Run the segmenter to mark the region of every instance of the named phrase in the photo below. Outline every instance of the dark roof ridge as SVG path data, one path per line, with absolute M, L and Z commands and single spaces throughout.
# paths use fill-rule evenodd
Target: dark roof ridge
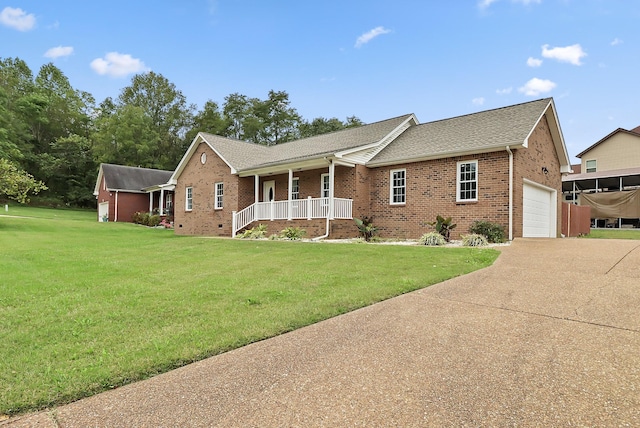
M 173 172 L 170 170 L 164 170 L 156 168 L 150 168 L 138 166 L 133 166 L 123 165 L 108 163 L 101 163 L 101 166 L 115 167 L 120 168 L 125 168 L 138 169 L 154 171 L 167 172 Z

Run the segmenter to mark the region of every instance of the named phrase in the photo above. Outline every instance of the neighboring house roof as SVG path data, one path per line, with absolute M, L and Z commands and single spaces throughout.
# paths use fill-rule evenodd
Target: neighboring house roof
M 580 153 L 575 156 L 580 159 L 585 154 L 615 135 L 619 133 L 625 133 L 634 136 L 640 137 L 640 127 L 636 127 L 632 131 L 621 128 L 615 130 L 597 142 Z
M 268 147 L 204 133 L 198 134 L 183 157 L 170 180 L 173 185 L 200 143 L 206 143 L 230 168 L 233 174 L 248 175 L 256 173 L 275 172 L 291 166 L 319 167 L 328 164 L 328 157 L 347 164 L 361 164 L 376 166 L 502 150 L 508 146 L 515 149 L 527 146 L 529 137 L 542 117 L 547 118 L 563 172 L 570 172 L 570 163 L 552 98 L 539 100 L 443 120 L 419 124 L 413 113 L 370 124 Z
M 100 167 L 96 184 L 94 195 L 97 195 L 103 178 L 104 177 L 107 189 L 111 191 L 125 191 L 135 193 L 144 193 L 143 189 L 164 184 L 168 182 L 174 171 L 169 171 L 137 167 L 133 167 L 102 163 Z
M 640 167 L 634 167 L 632 168 L 628 168 L 613 170 L 601 171 L 586 173 L 571 174 L 562 177 L 562 182 L 569 182 L 582 180 L 595 179 L 609 178 L 616 177 L 623 177 L 635 175 L 640 175 Z

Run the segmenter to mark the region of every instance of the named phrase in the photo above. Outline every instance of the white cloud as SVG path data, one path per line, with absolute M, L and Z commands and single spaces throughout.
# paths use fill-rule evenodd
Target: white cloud
M 26 31 L 30 30 L 35 27 L 36 21 L 36 17 L 32 14 L 28 14 L 20 8 L 5 7 L 0 14 L 0 22 L 4 25 L 15 29 L 21 31 Z
M 121 54 L 117 52 L 108 52 L 104 58 L 97 58 L 92 61 L 90 65 L 93 70 L 100 75 L 108 75 L 112 77 L 122 77 L 131 74 L 149 70 L 141 60 L 136 58 L 132 58 L 130 54 Z
M 610 44 L 612 45 L 610 46 L 615 46 L 623 43 L 623 40 L 619 39 L 620 38 L 615 38 Z
M 74 50 L 74 48 L 70 46 L 65 47 L 61 46 L 51 48 L 45 52 L 44 56 L 48 58 L 51 58 L 56 59 L 56 58 L 68 56 L 72 54 Z
M 534 78 L 525 83 L 523 87 L 518 88 L 518 91 L 528 96 L 537 96 L 543 93 L 547 93 L 554 89 L 558 85 L 550 80 Z
M 549 45 L 542 46 L 542 56 L 546 58 L 556 59 L 561 62 L 566 62 L 570 63 L 574 65 L 582 65 L 581 58 L 587 56 L 587 55 L 583 50 L 580 44 L 574 44 L 574 45 L 563 47 L 555 47 L 549 49 Z
M 498 0 L 480 0 L 478 3 L 478 7 L 482 9 L 486 9 L 487 8 L 493 3 L 497 1 Z
M 481 9 L 486 9 L 492 4 L 498 1 L 499 0 L 479 0 L 478 3 L 478 7 Z M 511 0 L 513 4 L 514 3 L 518 3 L 522 4 L 526 6 L 532 4 L 540 4 L 542 0 Z
M 539 67 L 542 65 L 543 61 L 543 60 L 531 57 L 530 56 L 527 60 L 527 65 L 530 67 Z
M 507 87 L 509 88 L 500 89 L 496 90 L 496 93 L 499 95 L 506 95 L 511 93 L 512 91 L 512 87 Z
M 218 9 L 218 0 L 208 0 L 208 4 L 209 14 L 214 15 L 215 15 Z
M 367 43 L 373 39 L 381 35 L 390 33 L 392 31 L 380 26 L 373 29 L 368 32 L 363 34 L 357 38 L 355 45 L 356 49 Z
M 472 103 L 475 105 L 480 106 L 484 104 L 485 100 L 483 97 L 480 97 L 472 99 Z

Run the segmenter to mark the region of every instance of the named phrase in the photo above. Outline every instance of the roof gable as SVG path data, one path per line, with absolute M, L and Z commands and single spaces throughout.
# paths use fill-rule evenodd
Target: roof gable
M 620 133 L 625 133 L 634 136 L 640 137 L 640 126 L 630 131 L 622 128 L 618 128 L 583 151 L 576 155 L 577 158 L 580 158 L 598 146 L 604 143 L 609 140 L 616 135 Z
M 511 148 L 527 147 L 529 137 L 542 117 L 546 116 L 552 129 L 552 134 L 559 158 L 565 172 L 569 172 L 570 166 L 565 144 L 559 126 L 552 98 L 548 98 L 530 102 L 422 124 L 408 129 L 370 161 L 367 165 L 378 166 L 415 161 L 489 152 L 504 149 L 507 145 Z
M 379 144 L 397 129 L 416 117 L 411 114 L 406 114 L 395 118 L 298 140 L 268 147 L 243 141 L 205 133 L 199 133 L 194 140 L 183 157 L 171 178 L 171 182 L 175 184 L 182 171 L 200 143 L 204 142 L 230 167 L 231 173 L 235 174 L 288 163 L 302 162 L 321 159 L 328 156 L 333 156 L 337 153 L 347 151 L 369 145 Z
M 102 163 L 100 166 L 94 194 L 98 194 L 100 184 L 104 178 L 107 190 L 127 191 L 137 193 L 142 193 L 144 188 L 160 185 L 167 183 L 173 172 L 171 171 L 126 166 Z

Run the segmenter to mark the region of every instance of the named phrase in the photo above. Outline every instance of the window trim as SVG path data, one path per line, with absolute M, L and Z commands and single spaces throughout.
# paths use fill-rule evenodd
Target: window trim
M 300 186 L 299 177 L 293 177 L 291 183 L 292 188 L 291 195 L 291 199 L 294 200 L 299 200 L 299 192 Z M 295 181 L 295 186 L 294 184 Z
M 456 169 L 456 202 L 462 203 L 471 202 L 478 202 L 478 187 L 479 182 L 478 178 L 479 168 L 477 159 L 474 160 L 470 160 L 462 161 L 457 162 Z M 475 182 L 475 198 L 471 198 L 465 199 L 461 198 L 461 186 L 462 182 L 467 183 Z M 462 181 L 460 176 L 461 172 L 461 165 L 475 164 L 475 176 L 473 180 L 466 180 Z
M 389 201 L 390 205 L 406 205 L 407 195 L 407 179 L 406 168 L 402 168 L 400 169 L 394 169 L 390 170 L 390 174 L 389 191 L 390 189 L 389 197 Z M 395 186 L 394 174 L 403 172 L 403 184 L 400 186 Z M 403 200 L 400 202 L 395 201 L 395 196 L 394 191 L 397 187 L 397 189 L 403 188 Z
M 328 198 L 330 195 L 330 175 L 327 173 L 323 173 L 325 174 L 321 174 L 321 181 L 320 179 L 321 185 L 321 193 L 320 191 L 321 198 Z M 324 183 L 325 185 L 325 178 L 326 176 L 327 188 L 325 189 Z M 326 195 L 325 197 L 325 193 L 326 191 Z
M 192 211 L 193 207 L 193 187 L 188 185 L 185 189 L 185 211 Z
M 223 209 L 224 186 L 224 182 L 217 182 L 215 183 L 214 184 L 214 190 L 215 194 L 214 199 L 214 208 L 215 210 L 219 210 Z
M 596 159 L 592 159 L 590 160 L 586 160 L 585 163 L 585 171 L 586 173 L 590 173 L 597 172 L 597 161 Z M 591 168 L 590 169 L 588 165 L 591 161 L 595 165 Z M 589 170 L 592 169 L 591 171 Z

